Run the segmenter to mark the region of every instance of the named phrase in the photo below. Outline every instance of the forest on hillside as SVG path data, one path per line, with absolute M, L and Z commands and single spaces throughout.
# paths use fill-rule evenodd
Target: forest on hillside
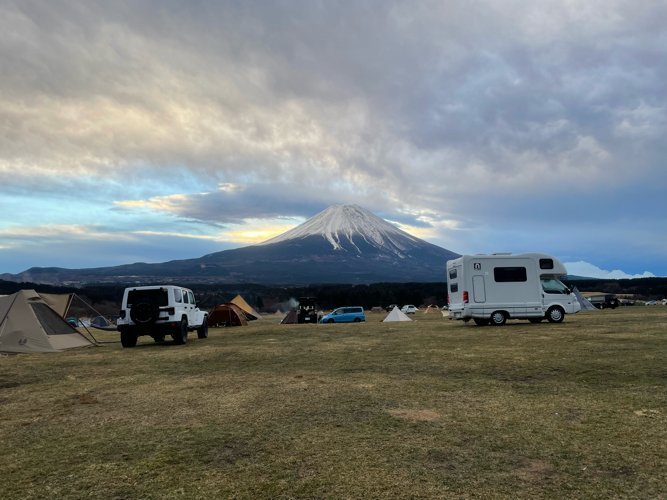
M 238 294 L 242 295 L 248 302 L 261 312 L 287 311 L 294 306 L 300 297 L 314 297 L 321 308 L 328 309 L 346 305 L 357 305 L 369 309 L 373 307 L 385 307 L 391 304 L 413 304 L 417 306 L 434 304 L 440 306 L 447 305 L 446 283 L 379 283 L 363 285 L 335 285 L 329 284 L 279 287 L 254 284 L 222 285 L 211 284 L 183 283 L 182 285 L 192 289 L 196 294 L 199 306 L 204 309 L 209 309 L 218 304 L 227 302 Z M 125 284 L 107 285 L 88 285 L 78 288 L 27 283 L 18 283 L 0 280 L 0 295 L 13 293 L 22 289 L 32 289 L 46 293 L 75 293 L 103 314 L 114 315 L 118 312 Z M 640 278 L 615 280 L 585 279 L 562 280 L 570 287 L 575 286 L 581 291 L 609 293 L 620 295 L 630 295 L 639 300 L 660 299 L 667 297 L 667 278 Z

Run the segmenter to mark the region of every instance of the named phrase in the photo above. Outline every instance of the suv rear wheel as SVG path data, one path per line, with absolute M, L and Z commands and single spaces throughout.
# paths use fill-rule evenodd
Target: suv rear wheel
M 121 340 L 121 343 L 124 348 L 135 347 L 137 343 L 137 334 L 134 332 L 125 330 L 121 332 L 120 336 Z
M 175 344 L 179 345 L 183 345 L 187 343 L 188 325 L 187 318 L 183 317 L 179 325 L 178 329 L 172 336 Z

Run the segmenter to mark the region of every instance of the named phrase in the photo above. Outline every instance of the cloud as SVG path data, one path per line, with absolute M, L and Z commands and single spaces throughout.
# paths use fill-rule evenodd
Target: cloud
M 654 235 L 667 232 L 660 201 L 667 186 L 667 99 L 664 25 L 667 5 L 657 2 L 518 2 L 361 2 L 343 6 L 334 2 L 267 3 L 263 2 L 88 2 L 81 4 L 55 0 L 45 3 L 0 4 L 0 150 L 1 212 L 15 214 L 17 206 L 40 206 L 0 221 L 0 229 L 14 223 L 31 227 L 45 213 L 53 225 L 90 225 L 102 219 L 109 231 L 120 234 L 187 233 L 206 239 L 234 237 L 240 245 L 283 220 L 300 221 L 335 203 L 356 203 L 454 250 L 495 251 L 509 246 L 552 247 L 578 261 L 605 262 L 627 260 L 627 249 L 664 269 L 667 251 Z M 616 235 L 630 214 L 636 219 L 620 247 Z
M 572 275 L 595 278 L 608 279 L 621 279 L 644 278 L 656 277 L 653 273 L 646 271 L 640 274 L 629 274 L 617 269 L 611 271 L 602 269 L 590 263 L 582 261 L 576 262 L 568 262 L 564 264 L 568 271 L 568 274 Z

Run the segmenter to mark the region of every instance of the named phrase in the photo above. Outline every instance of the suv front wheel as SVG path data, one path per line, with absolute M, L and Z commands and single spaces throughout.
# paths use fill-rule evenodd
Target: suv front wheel
M 199 339 L 206 339 L 208 336 L 208 325 L 207 323 L 208 319 L 206 316 L 203 321 L 201 326 L 197 329 L 197 334 Z
M 178 329 L 172 336 L 175 344 L 179 345 L 183 345 L 187 343 L 188 328 L 188 324 L 187 319 L 183 317 L 179 325 Z

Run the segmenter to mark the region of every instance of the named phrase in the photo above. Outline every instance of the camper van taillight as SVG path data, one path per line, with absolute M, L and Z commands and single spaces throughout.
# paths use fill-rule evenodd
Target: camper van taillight
M 469 296 L 468 291 L 463 291 L 463 296 L 462 294 L 463 299 L 463 303 L 469 303 Z

